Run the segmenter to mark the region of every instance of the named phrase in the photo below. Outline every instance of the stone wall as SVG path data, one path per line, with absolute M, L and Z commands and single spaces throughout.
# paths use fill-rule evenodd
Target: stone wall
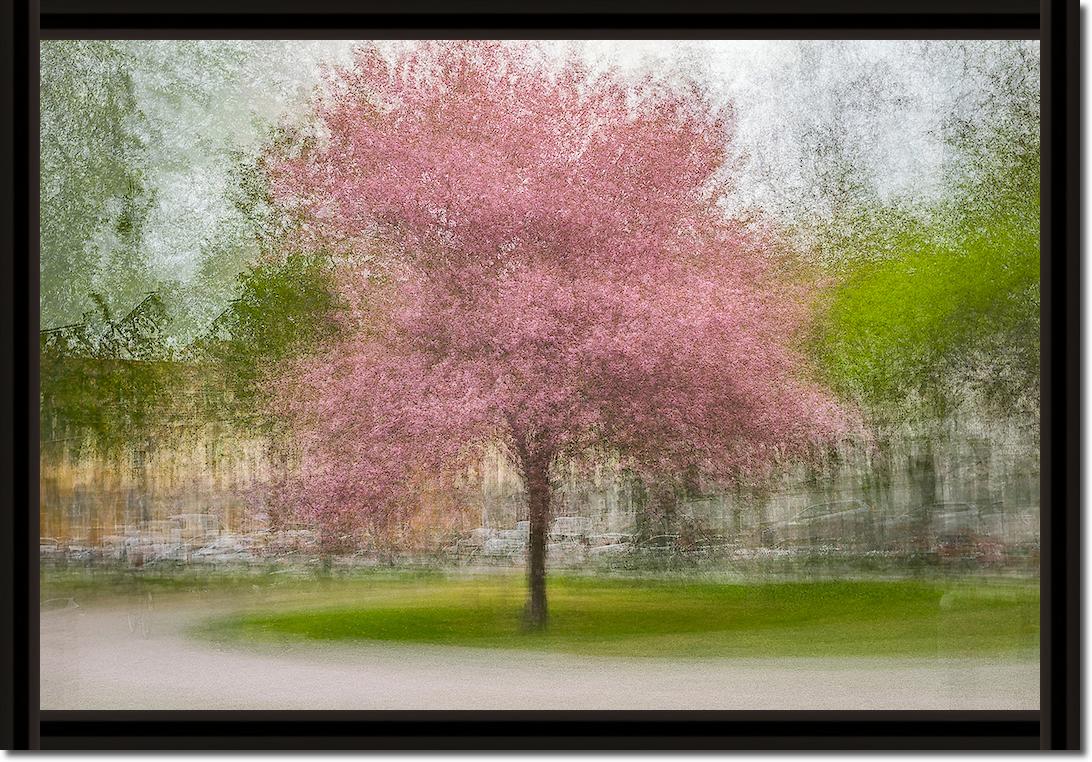
M 1037 437 L 1014 422 L 974 418 L 906 431 L 870 444 L 849 440 L 831 451 L 815 466 L 797 465 L 760 490 L 700 482 L 679 486 L 647 485 L 609 458 L 591 468 L 556 474 L 555 515 L 588 517 L 594 533 L 672 533 L 684 524 L 752 546 L 765 544 L 764 529 L 792 519 L 811 505 L 859 499 L 887 518 L 907 514 L 928 503 L 969 503 L 1003 523 L 1005 534 L 1026 539 L 1038 536 L 1039 494 L 1039 453 Z M 209 514 L 225 532 L 251 532 L 264 524 L 260 487 L 279 464 L 267 440 L 239 435 L 223 427 L 209 426 L 168 444 L 147 442 L 131 444 L 108 456 L 65 439 L 41 444 L 41 536 L 93 544 L 103 537 L 182 514 Z M 510 528 L 527 517 L 520 477 L 497 449 L 485 456 L 474 477 L 480 485 L 480 505 L 470 522 L 494 529 Z
M 105 453 L 77 440 L 68 439 L 42 443 L 40 459 L 40 535 L 64 541 L 87 541 L 94 545 L 101 537 L 122 533 L 127 527 L 136 527 L 182 514 L 207 514 L 215 517 L 225 531 L 252 531 L 260 521 L 252 507 L 254 494 L 268 478 L 272 461 L 267 443 L 263 439 L 241 437 L 223 428 L 210 427 L 175 439 L 169 445 L 150 441 L 131 443 Z
M 1037 538 L 1039 514 L 1039 451 L 1037 435 L 1019 422 L 974 418 L 914 429 L 904 429 L 886 439 L 870 443 L 848 440 L 824 456 L 816 466 L 796 465 L 760 489 L 703 483 L 687 488 L 669 487 L 667 498 L 614 464 L 604 463 L 590 474 L 564 474 L 556 481 L 555 514 L 590 518 L 594 533 L 675 531 L 681 522 L 752 545 L 762 545 L 762 528 L 790 521 L 808 507 L 840 501 L 860 500 L 888 519 L 910 514 L 924 505 L 966 502 L 1004 526 L 1004 534 L 1014 541 Z M 526 518 L 519 476 L 498 451 L 487 456 L 483 471 L 483 526 L 503 530 Z

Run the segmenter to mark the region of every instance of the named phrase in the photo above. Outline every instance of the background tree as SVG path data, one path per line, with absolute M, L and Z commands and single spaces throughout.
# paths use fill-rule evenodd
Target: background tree
M 525 482 L 530 523 L 528 626 L 546 625 L 545 555 L 551 504 L 551 471 L 559 461 L 599 447 L 621 452 L 633 463 L 658 472 L 691 468 L 724 477 L 766 469 L 779 457 L 839 432 L 842 416 L 809 378 L 793 343 L 805 310 L 801 289 L 775 277 L 767 239 L 726 224 L 715 210 L 715 174 L 722 163 L 729 125 L 695 88 L 665 88 L 649 80 L 629 88 L 610 75 L 592 79 L 573 61 L 551 69 L 519 49 L 496 44 L 429 43 L 411 49 L 392 65 L 372 49 L 360 52 L 353 68 L 337 71 L 317 109 L 320 131 L 311 145 L 272 166 L 274 193 L 280 204 L 303 215 L 300 242 L 339 253 L 338 284 L 347 307 L 343 336 L 324 353 L 284 367 L 279 384 L 298 436 L 300 463 L 285 496 L 320 523 L 377 518 L 404 507 L 407 488 L 434 475 L 457 472 L 492 442 L 502 442 Z
M 299 224 L 298 215 L 286 214 L 274 204 L 269 191 L 268 162 L 282 159 L 300 140 L 291 130 L 273 130 L 264 152 L 254 155 L 238 152 L 235 156 L 235 184 L 230 197 L 244 221 L 257 257 L 234 277 L 234 268 L 208 277 L 234 281 L 235 297 L 195 340 L 189 350 L 195 361 L 205 363 L 209 371 L 205 376 L 208 413 L 215 419 L 228 419 L 243 430 L 259 430 L 275 439 L 282 418 L 272 412 L 268 368 L 318 349 L 338 330 L 333 314 L 340 307 L 333 280 L 333 261 L 325 251 L 298 252 L 285 242 Z
M 873 222 L 856 226 L 854 237 L 827 236 L 827 245 L 844 252 L 837 267 L 837 281 L 822 328 L 821 354 L 834 384 L 863 401 L 880 418 L 902 420 L 910 416 L 942 417 L 961 405 L 983 403 L 1006 415 L 1038 412 L 1039 340 L 1039 132 L 1038 57 L 1022 43 L 967 43 L 954 51 L 961 56 L 966 78 L 981 84 L 942 127 L 955 160 L 947 166 L 945 195 L 910 216 L 875 201 L 858 203 L 856 217 Z
M 40 418 L 43 445 L 73 441 L 76 451 L 86 443 L 102 451 L 116 451 L 122 444 L 160 438 L 168 424 L 177 417 L 178 373 L 165 332 L 168 317 L 159 293 L 148 294 L 126 313 L 115 317 L 103 296 L 91 294 L 96 309 L 87 313 L 83 322 L 44 331 L 40 338 Z
M 41 50 L 41 326 L 48 329 L 77 322 L 85 312 L 99 312 L 89 294 L 98 293 L 113 310 L 128 309 L 156 286 L 147 271 L 142 233 L 155 195 L 145 187 L 144 176 L 147 163 L 146 123 L 137 99 L 132 75 L 133 57 L 124 45 L 113 41 L 82 41 L 46 42 Z
M 270 387 L 267 381 L 267 371 L 270 366 L 316 351 L 336 333 L 338 326 L 333 316 L 338 304 L 332 281 L 332 266 L 328 257 L 322 254 L 291 254 L 280 260 L 259 261 L 237 277 L 238 295 L 192 346 L 194 357 L 210 369 L 204 378 L 208 389 L 209 413 L 221 419 L 227 418 L 242 430 L 259 430 L 269 433 L 279 419 L 270 415 Z
M 968 413 L 1017 424 L 1033 442 L 1038 438 L 1039 378 L 1039 69 L 1037 49 L 1023 41 L 975 41 L 952 46 L 923 47 L 923 61 L 944 57 L 944 66 L 958 71 L 953 107 L 938 128 L 947 148 L 940 196 L 927 201 L 887 200 L 865 194 L 845 212 L 843 223 L 819 228 L 818 240 L 835 280 L 817 326 L 819 356 L 830 384 L 865 409 L 878 442 L 866 487 L 890 488 L 891 451 L 885 446 L 894 432 L 910 426 L 920 432 L 912 469 L 917 493 L 913 507 L 924 543 L 937 490 L 935 446 L 955 418 Z

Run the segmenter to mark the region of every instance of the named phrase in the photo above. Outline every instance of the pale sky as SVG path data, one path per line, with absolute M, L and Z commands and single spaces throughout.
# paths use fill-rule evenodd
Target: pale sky
M 974 106 L 977 77 L 966 70 L 966 46 L 946 41 L 582 41 L 539 43 L 547 59 L 572 50 L 596 66 L 615 66 L 628 73 L 650 68 L 663 77 L 682 70 L 697 76 L 717 98 L 734 104 L 738 122 L 734 149 L 739 161 L 737 191 L 726 203 L 728 210 L 747 205 L 780 206 L 783 215 L 805 208 L 823 160 L 813 148 L 825 134 L 841 142 L 848 157 L 881 195 L 913 200 L 928 199 L 937 193 L 946 149 L 939 133 L 946 118 Z M 203 254 L 214 244 L 242 234 L 240 216 L 224 193 L 231 183 L 232 150 L 257 150 L 270 125 L 302 116 L 326 65 L 349 62 L 355 41 L 127 41 L 136 62 L 133 72 L 138 103 L 147 118 L 149 163 L 145 184 L 155 192 L 155 205 L 144 231 L 150 266 L 157 276 L 185 281 L 193 277 Z M 1038 42 L 972 42 L 977 61 L 988 64 L 998 45 L 1029 45 L 1038 56 Z M 395 51 L 401 43 L 380 43 L 382 48 Z

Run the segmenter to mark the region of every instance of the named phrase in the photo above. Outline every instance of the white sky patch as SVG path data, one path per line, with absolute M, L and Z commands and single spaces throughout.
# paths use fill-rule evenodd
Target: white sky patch
M 156 195 L 156 203 L 145 228 L 145 242 L 151 268 L 159 277 L 184 281 L 192 278 L 209 243 L 238 222 L 238 213 L 228 195 L 233 179 L 232 151 L 256 151 L 265 139 L 269 128 L 296 113 L 302 113 L 321 78 L 322 64 L 348 61 L 352 42 L 274 41 L 219 41 L 193 44 L 170 41 L 133 41 L 139 59 L 147 63 L 133 72 L 138 100 L 150 126 L 147 185 Z

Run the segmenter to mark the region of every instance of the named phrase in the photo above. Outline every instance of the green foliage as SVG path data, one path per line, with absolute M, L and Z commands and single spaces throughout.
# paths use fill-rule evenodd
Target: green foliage
M 144 186 L 147 124 L 138 105 L 132 73 L 133 60 L 128 47 L 115 41 L 61 40 L 43 42 L 41 49 L 41 164 L 40 168 L 41 316 L 44 327 L 70 322 L 88 308 L 87 294 L 96 290 L 121 303 L 130 303 L 152 287 L 142 245 L 144 223 L 154 199 Z
M 283 126 L 278 126 L 267 131 L 262 150 L 256 154 L 233 150 L 231 155 L 234 182 L 228 194 L 229 199 L 245 223 L 259 249 L 264 252 L 276 251 L 287 234 L 303 222 L 300 212 L 293 213 L 274 202 L 269 185 L 269 172 L 270 164 L 285 156 L 298 152 L 309 144 L 309 138 L 303 136 L 296 130 Z
M 210 402 L 219 415 L 228 414 L 242 423 L 269 424 L 264 406 L 271 391 L 266 385 L 266 372 L 274 365 L 310 351 L 336 332 L 335 311 L 339 304 L 334 292 L 329 258 L 319 254 L 295 254 L 280 261 L 255 264 L 238 277 L 239 295 L 198 341 L 195 348 L 200 359 L 210 363 Z
M 83 322 L 43 332 L 40 337 L 40 418 L 42 447 L 66 440 L 81 446 L 85 441 L 104 451 L 163 430 L 173 417 L 179 373 L 164 332 L 167 316 L 161 295 L 152 293 L 121 318 L 115 318 L 106 300 L 99 293 L 89 296 L 96 308 L 86 314 Z
M 1022 45 L 1005 46 L 1000 57 L 976 55 L 974 46 L 962 48 L 965 68 L 988 68 L 978 103 L 946 124 L 946 139 L 957 159 L 949 168 L 947 197 L 926 210 L 901 209 L 897 204 L 859 204 L 839 220 L 844 224 L 820 232 L 828 259 L 841 263 L 836 283 L 818 326 L 818 353 L 832 383 L 846 394 L 863 402 L 875 420 L 894 421 L 920 415 L 943 416 L 968 399 L 976 398 L 1003 414 L 1037 415 L 1039 382 L 1039 107 L 1037 54 Z
M 154 115 L 155 97 L 214 108 L 208 86 L 241 54 L 231 46 L 175 45 L 168 60 L 159 60 L 156 47 L 103 41 L 49 41 L 42 45 L 42 213 L 41 321 L 41 416 L 43 441 L 93 441 L 97 447 L 111 448 L 207 421 L 209 416 L 251 419 L 261 410 L 261 370 L 305 347 L 331 326 L 318 317 L 329 313 L 332 299 L 321 258 L 291 257 L 276 264 L 262 264 L 238 274 L 261 251 L 275 250 L 281 222 L 271 212 L 261 154 L 233 153 L 236 185 L 228 194 L 241 216 L 236 227 L 219 229 L 216 239 L 193 244 L 204 254 L 195 282 L 158 283 L 149 270 L 145 228 L 158 197 L 148 187 L 149 148 L 163 143 Z M 240 296 L 185 353 L 173 350 L 230 297 L 234 285 Z M 157 95 L 137 94 L 136 77 L 172 66 Z M 111 307 L 139 302 L 140 306 L 119 319 Z M 178 55 L 193 59 L 193 68 L 179 67 Z M 139 301 L 152 288 L 159 289 L 155 297 Z M 200 398 L 210 403 L 200 410 L 192 403 Z M 141 110 L 152 102 L 153 118 Z
M 1010 349 L 1025 349 L 1018 364 L 1030 377 L 1015 386 L 1033 385 L 1037 376 L 1039 252 L 1037 231 L 1011 218 L 1000 217 L 992 223 L 943 236 L 934 231 L 907 231 L 896 240 L 898 255 L 853 266 L 833 294 L 823 328 L 821 358 L 832 379 L 842 390 L 859 397 L 873 408 L 890 408 L 912 396 L 935 405 L 944 405 L 950 397 L 949 385 L 972 380 L 973 364 L 989 353 L 998 361 L 1006 349 L 998 337 L 1020 338 Z

